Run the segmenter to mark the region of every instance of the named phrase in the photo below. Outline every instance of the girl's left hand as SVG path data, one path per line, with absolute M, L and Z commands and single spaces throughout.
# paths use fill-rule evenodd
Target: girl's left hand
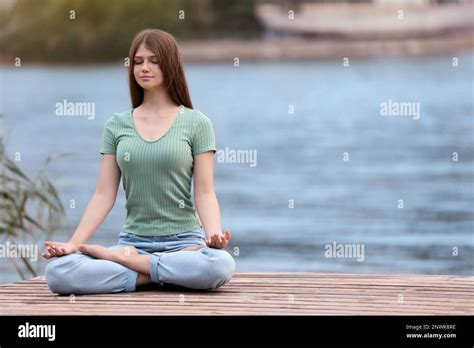
M 208 247 L 219 249 L 224 249 L 228 244 L 231 238 L 231 234 L 229 230 L 227 230 L 222 234 L 213 234 L 210 238 L 206 239 L 206 243 Z

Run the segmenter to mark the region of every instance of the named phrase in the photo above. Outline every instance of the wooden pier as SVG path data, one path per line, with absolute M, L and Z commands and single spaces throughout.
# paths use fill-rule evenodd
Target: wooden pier
M 383 275 L 361 274 L 299 273 L 237 273 L 229 284 L 219 289 L 212 291 L 191 291 L 187 289 L 146 287 L 137 292 L 99 295 L 81 295 L 59 296 L 50 292 L 44 279 L 40 277 L 25 281 L 0 286 L 0 315 L 198 315 L 474 315 L 474 277 L 450 275 Z

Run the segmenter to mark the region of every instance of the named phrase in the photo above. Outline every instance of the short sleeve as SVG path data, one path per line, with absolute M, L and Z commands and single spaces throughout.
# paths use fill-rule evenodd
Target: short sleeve
M 211 120 L 207 116 L 200 112 L 197 112 L 194 116 L 193 123 L 194 127 L 192 146 L 192 155 L 195 156 L 199 154 L 204 152 L 211 151 L 216 152 L 215 136 L 213 126 Z
M 114 127 L 114 115 L 107 120 L 103 129 L 102 138 L 102 142 L 100 150 L 101 155 L 102 154 L 116 154 L 116 147 Z

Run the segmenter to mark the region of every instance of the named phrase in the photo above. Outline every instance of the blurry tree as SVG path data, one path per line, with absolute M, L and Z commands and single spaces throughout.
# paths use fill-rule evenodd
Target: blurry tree
M 127 55 L 130 44 L 135 34 L 144 28 L 158 28 L 169 32 L 177 38 L 186 40 L 234 37 L 254 37 L 260 34 L 261 29 L 254 15 L 256 0 L 241 1 L 235 0 L 222 1 L 216 0 L 96 0 L 18 0 L 11 3 L 0 2 L 0 17 L 1 23 L 0 42 L 2 54 L 29 60 L 64 61 L 79 61 L 90 62 L 120 59 Z M 184 19 L 180 19 L 180 14 L 184 14 Z

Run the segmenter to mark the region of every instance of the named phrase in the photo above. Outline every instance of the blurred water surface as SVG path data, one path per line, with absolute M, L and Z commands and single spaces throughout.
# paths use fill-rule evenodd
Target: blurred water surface
M 260 63 L 243 63 L 239 68 L 229 64 L 186 65 L 186 71 L 194 106 L 209 116 L 214 124 L 218 148 L 257 150 L 257 164 L 216 163 L 215 185 L 221 209 L 223 228 L 230 228 L 233 233 L 232 243 L 228 250 L 235 255 L 238 271 L 313 271 L 320 272 L 472 274 L 474 245 L 473 124 L 473 55 L 459 55 L 459 67 L 452 67 L 452 56 L 433 57 L 351 60 L 350 67 L 344 67 L 337 61 Z M 67 208 L 67 218 L 56 239 L 65 242 L 75 228 L 95 189 L 100 165 L 99 150 L 103 125 L 112 112 L 127 110 L 130 106 L 125 68 L 109 65 L 80 67 L 29 67 L 1 69 L 1 111 L 7 118 L 10 131 L 7 142 L 8 153 L 21 152 L 21 168 L 33 174 L 50 153 L 73 152 L 73 156 L 54 161 L 49 171 L 66 205 L 71 199 L 75 200 L 75 209 Z M 92 241 L 107 245 L 115 244 L 125 217 L 124 194 L 121 187 L 116 205 Z M 421 118 L 380 116 L 380 104 L 391 100 L 397 102 L 420 102 Z M 95 103 L 95 118 L 55 116 L 55 104 L 63 101 Z M 325 245 L 333 242 L 364 245 L 364 260 L 325 257 Z M 4 262 L 1 268 L 1 283 L 16 279 L 16 275 Z M 459 153 L 459 162 L 452 161 L 453 152 Z M 343 152 L 349 153 L 349 161 L 343 161 Z M 398 208 L 399 200 L 403 200 L 403 209 Z M 458 256 L 453 255 L 453 248 L 458 248 Z

